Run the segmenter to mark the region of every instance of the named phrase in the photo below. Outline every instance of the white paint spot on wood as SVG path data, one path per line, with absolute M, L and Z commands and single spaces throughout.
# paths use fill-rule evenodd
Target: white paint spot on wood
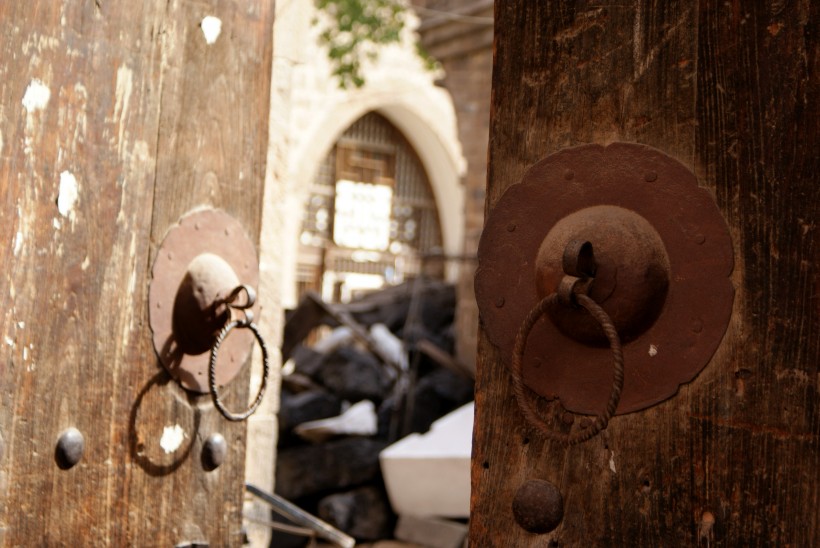
M 23 361 L 27 361 L 29 356 L 29 350 L 27 347 L 23 347 L 22 358 L 23 356 Z
M 128 315 L 128 321 L 123 321 L 122 326 L 121 341 L 130 341 L 131 335 L 135 328 L 135 315 Z M 128 295 L 134 295 L 136 292 L 138 269 L 134 263 L 131 272 L 128 285 Z M 137 232 L 132 230 L 130 248 L 128 257 L 133 261 L 136 256 L 137 242 Z
M 2 153 L 4 147 L 4 143 L 2 131 L 0 131 L 0 155 L 1 157 Z
M 147 143 L 143 140 L 139 140 L 134 143 L 133 151 L 134 159 L 141 164 L 151 159 L 151 155 L 150 150 Z
M 168 454 L 175 452 L 182 444 L 186 436 L 186 434 L 182 428 L 182 427 L 177 424 L 173 426 L 167 426 L 163 429 L 163 433 L 160 441 L 160 445 L 164 452 Z
M 79 196 L 79 189 L 77 181 L 74 175 L 67 171 L 62 171 L 60 175 L 59 193 L 57 201 L 57 206 L 60 213 L 63 217 L 67 217 L 73 220 L 74 216 L 74 208 Z
M 658 348 L 655 344 L 651 344 L 649 348 L 649 349 L 648 353 L 650 357 L 655 357 L 658 353 Z
M 81 270 L 84 271 L 90 266 L 90 260 L 88 256 L 86 256 L 82 264 L 81 265 Z
M 17 323 L 17 327 L 20 329 L 24 329 L 25 327 L 25 323 L 24 321 L 20 321 Z
M 23 233 L 19 230 L 16 234 L 14 242 L 13 253 L 14 256 L 18 256 L 22 248 L 24 237 Z
M 56 230 L 60 230 L 61 228 L 61 224 L 59 220 L 60 219 L 54 218 L 53 221 L 53 226 Z
M 215 43 L 221 33 L 222 22 L 219 18 L 212 16 L 207 16 L 201 20 L 200 24 L 203 34 L 208 45 Z
M 15 346 L 14 340 L 7 336 L 5 338 L 5 342 L 8 346 L 13 347 Z
M 23 105 L 29 113 L 45 109 L 50 99 L 50 89 L 38 79 L 33 79 L 28 86 L 22 100 Z
M 609 461 L 609 467 L 612 472 L 613 473 L 617 473 L 616 468 L 614 457 L 615 454 L 614 451 L 611 451 L 611 455 Z
M 128 67 L 122 64 L 117 71 L 117 77 L 115 94 L 114 119 L 119 122 L 118 149 L 121 156 L 122 154 L 124 137 L 125 119 L 128 112 L 133 85 L 133 71 Z

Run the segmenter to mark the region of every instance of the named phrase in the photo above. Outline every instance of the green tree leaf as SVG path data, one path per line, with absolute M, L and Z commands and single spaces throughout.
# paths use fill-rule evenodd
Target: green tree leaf
M 362 87 L 365 82 L 362 72 L 361 59 L 376 61 L 379 48 L 386 45 L 400 42 L 402 29 L 406 26 L 407 7 L 404 0 L 315 0 L 316 7 L 328 17 L 315 19 L 313 23 L 324 25 L 319 38 L 321 43 L 326 46 L 333 69 L 333 75 L 337 77 L 340 87 L 346 89 L 350 87 Z M 424 62 L 425 67 L 432 70 L 439 65 L 416 43 L 417 52 Z

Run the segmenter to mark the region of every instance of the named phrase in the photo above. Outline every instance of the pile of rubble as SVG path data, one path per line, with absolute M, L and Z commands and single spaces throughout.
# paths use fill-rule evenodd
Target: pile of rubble
M 373 293 L 346 305 L 327 304 L 314 294 L 308 294 L 288 317 L 282 351 L 286 365 L 281 397 L 279 445 L 276 470 L 276 493 L 360 541 L 370 541 L 393 538 L 396 519 L 388 500 L 379 464 L 379 453 L 392 443 L 414 432 L 426 432 L 434 421 L 473 399 L 472 371 L 453 358 L 455 293 L 453 286 L 437 281 L 421 279 Z M 275 532 L 274 546 L 302 546 L 304 541 Z M 308 343 L 317 325 L 329 332 L 312 344 Z

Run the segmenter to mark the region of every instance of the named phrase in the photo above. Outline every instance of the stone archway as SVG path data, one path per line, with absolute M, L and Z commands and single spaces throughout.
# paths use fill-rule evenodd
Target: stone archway
M 365 67 L 366 86 L 355 90 L 341 90 L 332 76 L 326 53 L 318 44 L 318 29 L 310 22 L 316 17 L 313 2 L 284 1 L 276 3 L 267 169 L 262 207 L 259 299 L 263 306 L 290 308 L 296 305 L 296 266 L 301 217 L 313 178 L 321 161 L 347 127 L 367 112 L 376 111 L 385 117 L 404 135 L 418 155 L 428 176 L 439 209 L 444 253 L 462 254 L 464 227 L 464 199 L 461 179 L 466 166 L 458 139 L 455 110 L 448 92 L 434 83 L 440 75 L 427 71 L 416 53 L 409 26 L 401 44 L 385 48 L 378 62 Z M 271 485 L 273 481 L 269 455 L 275 454 L 275 403 L 263 413 L 258 413 L 249 421 L 247 470 L 248 480 L 261 485 Z M 249 533 L 263 545 L 264 533 L 250 527 Z M 447 279 L 455 280 L 458 273 L 452 268 Z M 266 317 L 274 325 L 283 319 Z
M 321 161 L 345 129 L 368 112 L 375 111 L 387 118 L 405 137 L 418 155 L 428 176 L 439 210 L 444 252 L 448 254 L 460 254 L 463 242 L 464 220 L 464 194 L 460 179 L 463 163 L 454 127 L 443 127 L 444 123 L 430 115 L 438 105 L 420 95 L 417 90 L 409 87 L 392 91 L 373 89 L 352 93 L 348 99 L 331 105 L 316 118 L 312 135 L 304 140 L 304 144 L 297 157 L 300 203 L 304 203 L 309 183 L 315 175 Z
M 451 100 L 447 92 L 429 82 L 421 86 L 417 80 L 376 75 L 369 80 L 365 88 L 349 92 L 329 94 L 323 102 L 312 109 L 308 127 L 300 130 L 298 142 L 294 142 L 291 151 L 291 195 L 286 197 L 292 211 L 303 211 L 311 183 L 321 162 L 347 128 L 368 112 L 375 111 L 390 121 L 409 143 L 418 156 L 426 173 L 437 204 L 442 235 L 442 246 L 444 254 L 457 255 L 462 252 L 464 233 L 464 191 L 460 179 L 464 169 L 464 163 L 456 133 L 455 118 Z M 295 282 L 296 256 L 296 245 L 301 224 L 301 215 L 292 215 L 284 221 L 284 238 L 292 248 L 288 250 L 283 275 L 285 307 L 295 301 Z M 455 281 L 458 265 L 447 265 L 447 278 Z

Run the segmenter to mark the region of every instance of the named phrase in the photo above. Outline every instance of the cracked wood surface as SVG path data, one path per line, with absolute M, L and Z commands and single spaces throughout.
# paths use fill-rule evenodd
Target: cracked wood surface
M 732 321 L 719 350 L 705 370 L 673 398 L 648 410 L 614 418 L 603 434 L 570 449 L 545 441 L 526 423 L 515 405 L 509 373 L 495 349 L 482 334 L 477 375 L 470 540 L 472 546 L 815 546 L 820 544 L 820 405 L 820 233 L 817 226 L 820 210 L 818 136 L 818 7 L 809 2 L 666 2 L 641 0 L 621 4 L 513 0 L 496 3 L 496 34 L 487 202 L 487 211 L 533 162 L 564 147 L 591 142 L 634 141 L 654 146 L 683 162 L 713 194 L 729 226 L 735 249 L 735 301 Z M 551 534 L 527 534 L 515 524 L 510 505 L 516 490 L 529 478 L 547 479 L 558 486 L 564 497 L 564 519 Z M 554 403 L 540 406 L 557 429 L 564 428 Z
M 199 205 L 218 206 L 236 217 L 255 240 L 259 232 L 267 137 L 273 11 L 272 2 L 162 1 L 136 2 L 7 2 L 0 5 L 0 185 L 0 255 L 4 269 L 0 302 L 0 545 L 175 545 L 182 542 L 208 541 L 213 545 L 240 545 L 244 468 L 245 424 L 227 424 L 206 397 L 191 397 L 166 376 L 153 349 L 146 305 L 152 257 L 167 230 L 182 214 Z M 85 452 L 79 464 L 65 471 L 55 464 L 55 445 L 61 430 L 75 426 L 85 436 Z M 224 467 L 207 473 L 200 458 L 202 444 L 211 432 L 222 432 L 230 447 Z M 229 388 L 229 406 L 239 407 L 247 397 L 248 369 Z M 209 46 L 199 24 L 208 15 L 222 21 L 221 35 Z

